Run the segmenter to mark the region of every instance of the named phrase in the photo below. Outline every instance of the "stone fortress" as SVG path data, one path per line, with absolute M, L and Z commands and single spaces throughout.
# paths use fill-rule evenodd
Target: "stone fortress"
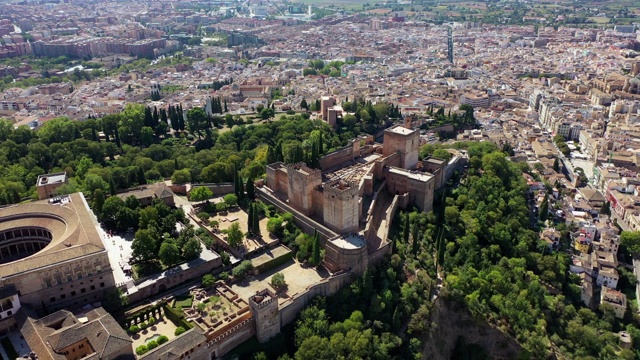
M 420 134 L 418 130 L 396 125 L 384 131 L 382 144 L 375 142 L 372 136 L 364 135 L 352 140 L 349 145 L 328 154 L 320 159 L 320 169 L 312 169 L 304 163 L 286 164 L 279 162 L 267 165 L 267 188 L 259 188 L 258 194 L 262 200 L 275 205 L 283 211 L 291 211 L 299 226 L 308 232 L 318 231 L 321 235 L 325 252 L 324 265 L 332 273 L 343 271 L 358 273 L 363 272 L 369 263 L 389 252 L 388 232 L 390 223 L 398 209 L 415 207 L 424 212 L 432 211 L 434 192 L 446 182 L 447 163 L 434 157 L 419 161 Z M 450 166 L 458 166 L 460 162 L 457 156 Z

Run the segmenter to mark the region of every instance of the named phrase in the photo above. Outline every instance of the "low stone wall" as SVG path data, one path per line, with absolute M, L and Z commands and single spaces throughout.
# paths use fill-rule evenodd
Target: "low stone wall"
M 215 269 L 222 266 L 222 261 L 219 256 L 214 259 L 209 261 L 203 261 L 199 262 L 196 260 L 191 261 L 192 266 L 187 269 L 181 270 L 179 266 L 171 268 L 165 271 L 160 275 L 155 275 L 135 281 L 138 287 L 138 291 L 127 295 L 131 304 L 151 297 L 172 287 L 180 285 L 189 280 L 201 277 L 205 274 L 210 272 Z M 149 280 L 148 285 L 141 287 L 139 286 Z M 155 276 L 159 279 L 151 282 Z M 159 276 L 164 275 L 164 277 Z
M 189 194 L 193 188 L 198 187 L 206 187 L 213 192 L 214 196 L 220 196 L 232 193 L 234 192 L 234 183 L 221 183 L 217 184 L 207 183 L 201 184 L 192 184 L 188 190 Z

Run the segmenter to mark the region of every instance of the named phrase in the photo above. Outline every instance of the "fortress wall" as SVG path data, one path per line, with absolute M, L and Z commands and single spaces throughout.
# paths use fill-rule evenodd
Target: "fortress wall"
M 320 282 L 320 283 L 310 286 L 303 292 L 294 294 L 290 298 L 280 305 L 280 309 L 281 327 L 295 320 L 298 313 L 307 306 L 314 297 L 319 296 L 331 296 L 344 286 L 352 281 L 351 273 L 344 272 L 333 276 Z
M 452 177 L 456 170 L 460 173 L 464 172 L 464 168 L 468 163 L 468 158 L 461 156 L 454 156 L 449 162 L 445 168 L 444 172 L 444 176 L 441 183 L 445 183 Z
M 330 153 L 324 156 L 319 160 L 321 169 L 326 170 L 335 167 L 344 163 L 350 161 L 355 157 L 359 155 L 359 153 L 354 155 L 354 151 L 353 146 L 349 145 L 345 147 Z
M 308 234 L 313 234 L 315 230 L 318 230 L 323 240 L 329 239 L 338 236 L 337 234 L 328 228 L 306 216 L 287 204 L 278 199 L 263 188 L 256 188 L 256 194 L 258 198 L 268 204 L 275 206 L 280 212 L 289 212 L 293 214 L 296 224 L 304 231 Z

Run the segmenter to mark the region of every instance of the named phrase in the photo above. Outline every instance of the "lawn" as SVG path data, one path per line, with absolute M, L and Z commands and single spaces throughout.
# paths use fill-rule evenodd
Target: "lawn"
M 174 303 L 173 308 L 178 309 L 189 308 L 192 306 L 193 302 L 193 297 L 189 294 L 184 294 L 177 296 Z

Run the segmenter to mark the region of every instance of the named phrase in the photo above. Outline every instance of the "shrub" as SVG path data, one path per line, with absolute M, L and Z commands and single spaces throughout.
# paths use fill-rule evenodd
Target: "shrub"
M 223 202 L 218 202 L 220 203 L 216 203 L 216 211 L 220 212 L 223 211 L 227 210 L 227 204 L 226 204 Z
M 221 272 L 218 276 L 219 279 L 225 281 L 227 281 L 229 279 L 229 275 L 228 272 L 224 271 L 226 272 Z
M 141 345 L 137 347 L 136 350 L 135 349 L 137 355 L 142 355 L 147 352 L 149 350 L 146 345 Z
M 201 302 L 197 305 L 197 309 L 199 312 L 203 312 L 206 308 L 206 304 L 202 302 Z
M 212 220 L 209 222 L 209 226 L 214 229 L 220 228 L 219 227 L 219 221 L 215 220 Z
M 130 326 L 128 330 L 130 332 L 128 333 L 134 334 L 141 330 L 140 329 L 137 325 L 133 325 L 131 326 Z
M 210 216 L 209 213 L 202 211 L 204 212 L 200 212 L 196 215 L 201 221 L 205 222 L 204 221 L 208 220 Z
M 148 322 L 148 326 L 152 326 L 156 321 L 155 318 L 151 317 L 152 318 L 149 318 Z
M 160 335 L 157 339 L 158 340 L 156 340 L 159 345 L 166 343 L 168 341 L 168 337 L 164 335 Z
M 237 266 L 233 269 L 232 273 L 235 278 L 242 279 L 247 276 L 249 272 L 253 269 L 253 266 L 250 260 L 244 260 Z
M 158 343 L 154 340 L 151 341 L 146 344 L 147 345 L 147 349 L 150 350 L 154 349 L 154 348 L 158 347 Z
M 140 322 L 140 326 L 139 324 L 141 330 L 146 329 L 148 325 L 147 324 L 146 322 L 142 322 L 141 324 Z
M 202 285 L 204 288 L 208 288 L 214 285 L 215 281 L 215 278 L 210 274 L 205 274 L 202 278 Z
M 185 332 L 187 330 L 183 327 L 177 327 L 174 332 L 174 335 L 177 336 L 178 336 Z
M 271 284 L 275 289 L 279 289 L 285 286 L 286 284 L 284 276 L 281 272 L 277 272 L 279 273 L 274 274 L 271 279 Z

